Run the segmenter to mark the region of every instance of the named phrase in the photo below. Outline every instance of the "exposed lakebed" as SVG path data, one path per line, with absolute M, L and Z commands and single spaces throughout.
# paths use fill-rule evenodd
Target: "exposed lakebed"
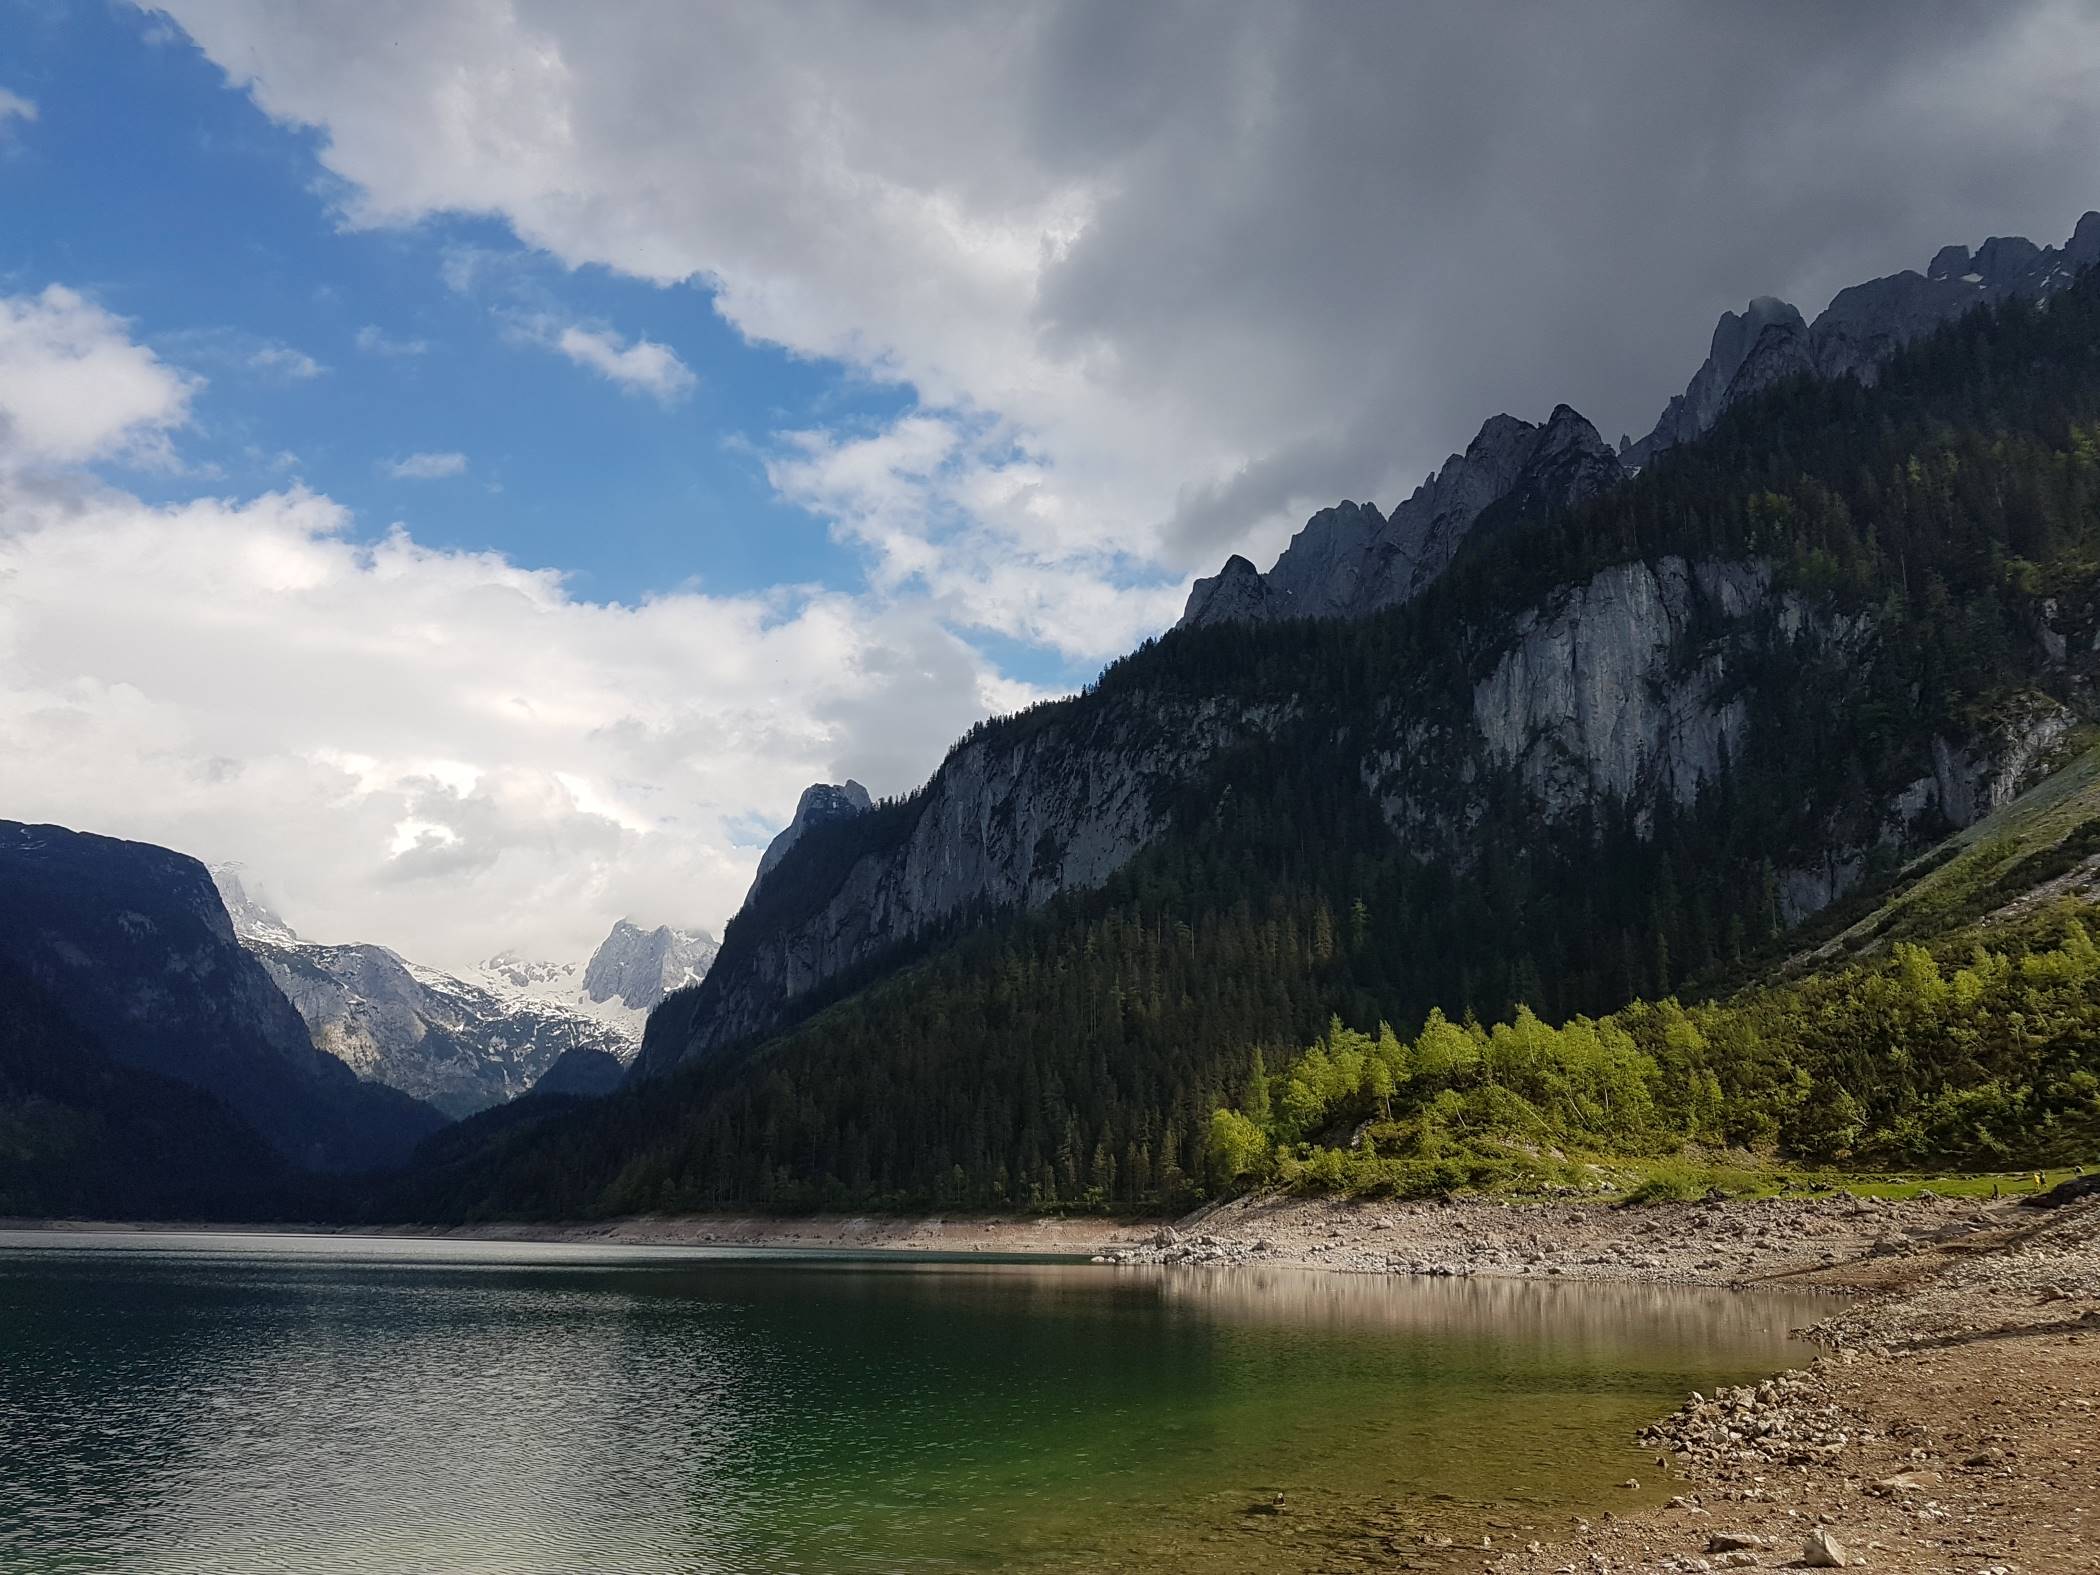
M 1213 1270 L 417 1240 L 0 1232 L 0 1571 L 193 1572 L 894 1570 L 899 1569 L 1322 1569 L 1395 1555 L 1435 1560 L 1434 1539 L 1551 1537 L 1573 1514 L 1660 1500 L 1667 1492 L 1631 1435 L 1695 1388 L 1748 1378 L 1805 1359 L 1786 1331 L 1831 1311 L 1829 1300 L 1677 1288 L 1324 1274 L 1263 1266 Z

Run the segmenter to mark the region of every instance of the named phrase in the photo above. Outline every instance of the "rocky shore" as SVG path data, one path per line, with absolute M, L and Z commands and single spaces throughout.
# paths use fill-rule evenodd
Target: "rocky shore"
M 1372 1274 L 1501 1275 L 1666 1284 L 1848 1290 L 1884 1284 L 1921 1256 L 1987 1231 L 1999 1205 L 1933 1198 L 1890 1201 L 1834 1193 L 1813 1197 L 1616 1206 L 1594 1201 L 1520 1201 L 1468 1196 L 1436 1201 L 1253 1198 L 1219 1203 L 1167 1225 L 1076 1217 L 709 1216 L 645 1217 L 576 1225 L 471 1227 L 441 1233 L 457 1238 L 711 1247 L 1079 1257 L 1115 1264 L 1214 1266 L 1253 1264 Z
M 1910 1255 L 1883 1289 L 1806 1331 L 1818 1354 L 1801 1370 L 1711 1396 L 1697 1394 L 1640 1438 L 1677 1491 L 1666 1507 L 1574 1523 L 1565 1540 L 1482 1560 L 1493 1575 L 1594 1575 L 1614 1571 L 1675 1575 L 1750 1568 L 1865 1568 L 1908 1575 L 2090 1575 L 2100 1568 L 2100 1196 L 2047 1212 L 1999 1204 L 1976 1212 L 1975 1227 Z
M 1987 1228 L 1977 1204 L 1932 1198 L 1894 1202 L 1834 1193 L 1806 1199 L 1727 1200 L 1618 1206 L 1589 1202 L 1508 1201 L 1476 1196 L 1424 1202 L 1252 1199 L 1230 1201 L 1105 1253 L 1114 1262 L 1177 1264 L 1280 1263 L 1351 1272 L 1543 1277 L 1689 1285 L 1851 1289 L 1883 1283 L 1902 1261 Z

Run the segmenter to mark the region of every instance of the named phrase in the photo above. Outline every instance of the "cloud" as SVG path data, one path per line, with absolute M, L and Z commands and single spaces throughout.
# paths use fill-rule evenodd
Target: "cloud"
M 35 102 L 5 89 L 0 89 L 0 133 L 4 133 L 10 120 L 33 122 L 39 118 L 38 107 Z
M 190 366 L 205 366 L 247 378 L 278 384 L 308 382 L 326 376 L 330 369 L 309 354 L 292 345 L 233 326 L 217 326 L 178 329 L 154 335 L 154 344 L 164 355 Z
M 1062 542 L 1055 521 L 1041 514 L 1056 501 L 1039 465 L 1014 452 L 1011 436 L 995 426 L 915 410 L 870 433 L 850 435 L 824 429 L 784 432 L 776 450 L 762 458 L 769 481 L 782 497 L 833 523 L 834 534 L 869 551 L 871 584 L 885 594 L 924 593 L 949 625 L 1018 638 L 1080 660 L 1105 661 L 1127 650 L 1177 615 L 1183 597 L 1179 585 L 1143 585 L 1143 567 L 1081 530 Z
M 609 379 L 629 393 L 646 395 L 669 407 L 687 396 L 697 384 L 697 378 L 675 352 L 665 345 L 642 338 L 626 344 L 614 331 L 558 323 L 540 316 L 521 323 L 518 334 L 528 342 L 540 344 Z
M 186 423 L 198 380 L 162 362 L 152 350 L 132 342 L 125 322 L 71 289 L 53 283 L 38 294 L 0 297 L 0 469 L 78 465 L 108 459 L 164 463 L 170 458 L 168 435 Z
M 751 828 L 778 825 L 806 783 L 851 774 L 890 794 L 912 787 L 946 744 L 989 709 L 1027 703 L 1037 692 L 1004 679 L 911 600 L 810 593 L 716 596 L 689 589 L 630 605 L 582 600 L 557 575 L 494 554 L 431 549 L 402 530 L 362 541 L 346 508 L 298 485 L 245 499 L 201 498 L 161 505 L 50 467 L 127 454 L 180 424 L 191 386 L 73 291 L 0 299 L 0 814 L 150 840 L 253 870 L 301 930 L 319 939 L 377 939 L 417 959 L 456 968 L 510 945 L 555 958 L 582 957 L 619 916 L 720 927 L 741 899 L 759 854 Z M 460 456 L 428 453 L 395 463 L 417 474 L 457 473 Z
M 246 364 L 253 370 L 290 381 L 308 381 L 324 376 L 328 369 L 309 355 L 288 345 L 273 343 L 261 346 L 248 355 Z
M 273 6 L 257 0 L 173 0 L 172 12 L 269 114 L 317 129 L 354 225 L 401 225 L 441 212 L 501 216 L 526 246 L 662 283 L 698 280 L 749 338 L 910 386 L 923 413 L 1008 434 L 1018 475 L 985 491 L 1003 512 L 946 538 L 944 554 L 990 557 L 1017 532 L 1044 573 L 1094 576 L 1106 594 L 1142 597 L 1237 548 L 1271 553 L 1308 512 L 1345 495 L 1393 503 L 1498 409 L 1538 418 L 1566 399 L 1611 431 L 1644 428 L 1697 364 L 1719 310 L 1776 290 L 1814 310 L 1837 287 L 1997 230 L 2059 240 L 2094 198 L 2091 149 L 2100 143 L 2100 12 L 2071 0 L 1974 7 L 1940 1 L 1740 7 L 1176 3 L 880 10 L 854 6 L 425 7 Z
M 360 327 L 354 337 L 355 346 L 365 354 L 394 358 L 418 357 L 428 353 L 430 346 L 427 340 L 419 338 L 396 338 L 376 325 L 368 324 Z
M 395 480 L 433 480 L 461 476 L 468 470 L 468 459 L 464 454 L 454 451 L 441 452 L 420 452 L 382 463 L 382 470 Z
M 379 939 L 418 959 L 456 967 L 512 944 L 555 957 L 582 956 L 618 916 L 719 926 L 736 907 L 757 860 L 748 827 L 778 824 L 804 784 L 853 772 L 884 793 L 906 790 L 949 741 L 990 708 L 1033 699 L 907 604 L 885 609 L 847 596 L 720 598 L 689 591 L 630 606 L 577 600 L 556 575 L 485 554 L 434 551 L 401 532 L 360 545 L 346 510 L 296 488 L 239 502 L 209 499 L 156 508 L 114 491 L 63 504 L 17 494 L 0 504 L 0 813 L 151 840 L 257 870 L 300 930 L 322 939 Z

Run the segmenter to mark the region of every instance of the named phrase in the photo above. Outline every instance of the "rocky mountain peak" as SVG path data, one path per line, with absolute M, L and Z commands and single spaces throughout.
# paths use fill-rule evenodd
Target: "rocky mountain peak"
M 258 895 L 246 886 L 244 866 L 229 862 L 209 866 L 209 873 L 230 918 L 235 935 L 241 940 L 294 945 L 299 939 L 297 933 Z
M 1265 576 L 1236 554 L 1217 575 L 1195 581 L 1182 620 L 1183 625 L 1296 617 L 1356 616 L 1413 599 L 1449 564 L 1465 534 L 1487 510 L 1512 496 L 1545 507 L 1580 500 L 1620 478 L 1619 461 L 1591 423 L 1564 403 L 1541 426 L 1503 412 L 1485 421 L 1462 454 L 1453 454 L 1387 517 L 1372 503 L 1343 502 L 1312 515 Z
M 2089 211 L 2082 216 L 2064 249 L 2067 260 L 2075 266 L 2082 267 L 2100 264 L 2100 211 Z
M 1608 456 L 1612 452 L 1593 424 L 1566 403 L 1556 405 L 1544 428 L 1540 430 L 1532 455 L 1532 462 L 1572 452 Z
M 673 991 L 701 979 L 720 947 L 714 937 L 704 930 L 685 931 L 662 925 L 650 931 L 622 918 L 596 950 L 584 970 L 583 991 L 588 1000 L 598 1003 L 618 1002 L 633 1010 L 648 1011 Z
M 851 818 L 872 811 L 873 803 L 865 787 L 849 778 L 842 784 L 815 783 L 804 789 L 799 798 L 791 821 L 769 844 L 762 856 L 746 901 L 760 884 L 811 826 Z
M 1255 621 L 1265 617 L 1269 591 L 1267 582 L 1253 563 L 1242 555 L 1233 553 L 1215 576 L 1199 578 L 1193 583 L 1181 621 L 1191 626 L 1236 621 Z
M 1933 258 L 1927 268 L 1927 277 L 1936 280 L 1955 279 L 1971 271 L 1971 251 L 1966 245 L 1957 245 L 1944 246 Z
M 1881 362 L 1902 346 L 1980 304 L 2018 296 L 2041 298 L 2069 284 L 2079 268 L 2100 262 L 2100 213 L 2087 213 L 2063 248 L 2039 246 L 2024 237 L 1991 237 L 1972 253 L 1965 245 L 1948 245 L 1935 252 L 1923 274 L 1908 269 L 1841 290 L 1812 324 L 1804 324 L 1795 308 L 1769 297 L 1753 300 L 1746 314 L 1724 313 L 1716 328 L 1708 358 L 1682 394 L 1671 399 L 1653 430 L 1622 455 L 1636 469 L 1664 450 L 1705 433 L 1728 407 L 1790 375 L 1853 376 L 1871 384 Z
M 1652 432 L 1622 455 L 1628 468 L 1638 469 L 1660 451 L 1703 434 L 1733 401 L 1793 373 L 1813 369 L 1808 327 L 1798 309 L 1777 297 L 1754 297 L 1743 312 L 1726 311 L 1718 319 L 1706 358 L 1684 392 L 1670 401 Z

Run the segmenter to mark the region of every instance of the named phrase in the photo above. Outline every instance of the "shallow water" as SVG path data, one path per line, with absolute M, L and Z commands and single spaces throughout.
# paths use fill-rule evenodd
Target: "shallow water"
M 123 1571 L 128 1575 L 411 1572 L 1321 1569 L 1420 1545 L 1422 1536 L 1546 1536 L 1573 1512 L 1653 1500 L 1618 1485 L 1655 1472 L 1629 1435 L 1684 1394 L 1803 1360 L 1785 1332 L 1830 1310 L 1827 1301 L 1632 1287 L 1026 1263 L 308 1237 L 0 1233 L 0 1572 Z

